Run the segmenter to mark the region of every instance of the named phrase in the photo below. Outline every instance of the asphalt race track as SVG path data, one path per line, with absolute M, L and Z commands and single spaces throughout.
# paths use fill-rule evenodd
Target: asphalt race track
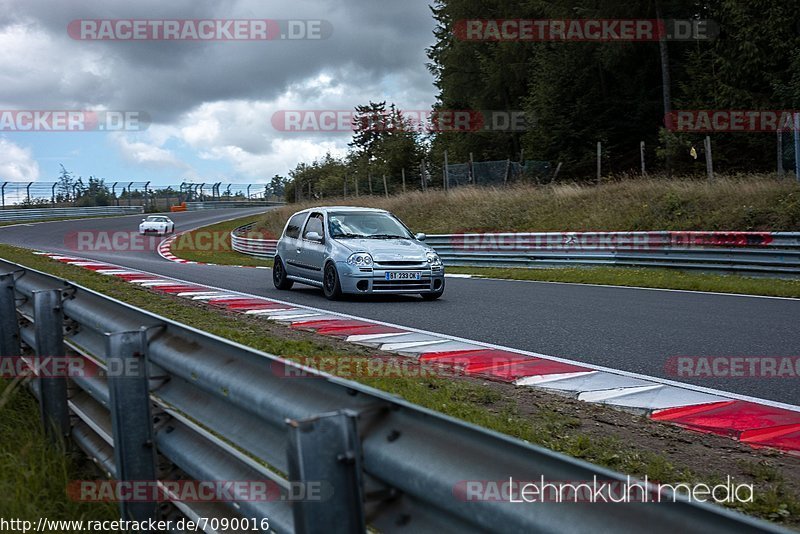
M 353 298 L 338 302 L 327 301 L 319 290 L 298 285 L 289 293 L 273 289 L 270 271 L 221 266 L 185 265 L 165 261 L 155 251 L 105 252 L 76 251 L 64 237 L 79 230 L 135 231 L 142 215 L 124 217 L 54 222 L 0 228 L 0 242 L 17 246 L 96 259 L 198 283 L 250 293 L 382 321 L 647 375 L 678 380 L 664 371 L 669 358 L 676 356 L 800 356 L 800 300 L 528 282 L 448 278 L 445 294 L 439 301 L 427 302 L 412 296 Z M 748 378 L 684 380 L 688 383 L 786 403 L 800 405 L 800 381 L 796 378 Z M 259 210 L 215 210 L 169 214 L 180 231 L 263 211 Z

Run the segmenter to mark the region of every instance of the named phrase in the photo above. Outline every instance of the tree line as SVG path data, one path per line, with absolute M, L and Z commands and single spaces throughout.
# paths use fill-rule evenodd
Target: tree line
M 374 192 L 383 193 L 382 176 L 387 175 L 389 191 L 398 191 L 402 169 L 411 176 L 409 187 L 422 187 L 421 174 L 441 186 L 441 166 L 446 151 L 451 162 L 506 160 L 536 160 L 562 164 L 561 178 L 588 180 L 595 176 L 597 142 L 603 143 L 603 172 L 627 173 L 640 171 L 640 142 L 644 142 L 648 171 L 683 175 L 704 173 L 703 133 L 675 133 L 665 128 L 665 114 L 677 110 L 796 110 L 800 104 L 800 15 L 796 3 L 773 0 L 605 0 L 576 2 L 564 0 L 436 0 L 431 8 L 436 23 L 434 44 L 426 51 L 438 94 L 433 113 L 457 110 L 491 110 L 523 113 L 528 127 L 520 130 L 496 131 L 477 128 L 434 128 L 424 132 L 404 124 L 402 110 L 382 102 L 357 106 L 350 151 L 342 158 L 327 156 L 311 164 L 300 164 L 290 173 L 286 199 L 341 195 L 347 187 L 352 195 L 357 181 L 362 194 L 372 182 Z M 708 39 L 593 42 L 560 40 L 532 42 L 466 40 L 457 35 L 465 21 L 493 19 L 577 20 L 642 19 L 711 21 L 719 33 Z M 724 172 L 774 172 L 776 168 L 776 134 L 766 133 L 713 133 L 715 167 Z M 790 169 L 794 164 L 791 144 L 787 135 L 782 157 Z M 373 127 L 382 116 L 388 125 Z

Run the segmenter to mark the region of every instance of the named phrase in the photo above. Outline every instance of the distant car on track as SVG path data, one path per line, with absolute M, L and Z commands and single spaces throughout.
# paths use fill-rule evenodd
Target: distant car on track
M 443 294 L 445 286 L 444 267 L 440 258 L 432 248 L 424 244 L 425 234 L 414 234 L 398 219 L 387 211 L 367 208 L 335 206 L 306 209 L 291 216 L 278 243 L 273 269 L 273 283 L 277 289 L 288 290 L 297 282 L 322 288 L 325 296 L 332 301 L 344 294 L 420 294 L 425 300 L 435 300 Z
M 174 232 L 174 222 L 169 218 L 165 216 L 157 216 L 153 215 L 143 219 L 139 226 L 139 233 L 142 235 L 152 234 L 163 235 Z

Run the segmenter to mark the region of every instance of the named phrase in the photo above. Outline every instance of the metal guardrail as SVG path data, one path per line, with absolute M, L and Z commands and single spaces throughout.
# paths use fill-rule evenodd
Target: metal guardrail
M 186 207 L 187 211 L 194 211 L 212 209 L 241 208 L 266 207 L 271 207 L 284 205 L 284 202 L 274 201 L 206 201 L 202 202 L 187 202 Z
M 278 241 L 256 237 L 251 231 L 255 223 L 251 223 L 235 229 L 231 233 L 231 246 L 234 251 L 253 256 L 264 258 L 274 258 Z
M 426 241 L 449 266 L 534 268 L 539 267 L 599 266 L 605 265 L 620 266 L 670 268 L 790 276 L 800 276 L 800 233 L 717 232 L 566 232 L 562 233 L 517 233 L 428 235 Z M 232 231 L 232 248 L 241 253 L 266 258 L 273 257 L 277 241 L 246 236 L 253 225 L 246 225 Z
M 524 268 L 547 267 L 612 265 L 621 266 L 671 268 L 789 276 L 800 275 L 800 233 L 734 232 L 567 232 L 555 233 L 452 234 L 428 236 L 427 243 L 437 250 L 447 266 L 520 267 Z
M 311 533 L 366 532 L 366 524 L 380 532 L 585 532 L 599 529 L 609 532 L 698 532 L 709 533 L 781 531 L 774 526 L 721 508 L 691 502 L 598 504 L 546 502 L 527 504 L 490 499 L 471 501 L 458 491 L 468 481 L 548 480 L 628 482 L 620 474 L 450 418 L 355 382 L 333 377 L 203 332 L 131 306 L 52 276 L 0 259 L 0 349 L 5 356 L 20 356 L 20 339 L 40 357 L 57 357 L 73 351 L 85 370 L 101 369 L 105 373 L 80 373 L 70 378 L 43 376 L 34 379 L 33 390 L 40 400 L 44 422 L 52 438 L 69 436 L 111 476 L 122 481 L 170 480 L 177 473 L 197 481 L 268 481 L 278 488 L 280 498 L 249 500 L 234 490 L 235 502 L 191 502 L 175 499 L 173 512 L 146 502 L 122 502 L 122 518 L 141 521 L 164 512 L 196 517 L 269 519 L 269 531 Z M 290 491 L 322 483 L 322 499 L 291 499 Z
M 42 219 L 97 216 L 110 215 L 108 216 L 121 215 L 140 214 L 144 212 L 143 206 L 102 206 L 100 207 L 68 208 L 57 208 L 0 210 L 0 222 L 34 220 Z

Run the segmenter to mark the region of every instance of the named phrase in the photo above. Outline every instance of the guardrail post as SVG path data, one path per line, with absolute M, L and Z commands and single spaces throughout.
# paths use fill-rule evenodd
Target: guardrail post
M 36 355 L 40 363 L 49 358 L 59 361 L 64 361 L 65 353 L 63 334 L 63 322 L 62 299 L 60 290 L 54 290 L 33 291 Z M 69 434 L 70 428 L 69 413 L 67 399 L 67 388 L 66 377 L 48 376 L 46 372 L 39 379 L 41 395 L 40 404 L 42 420 L 45 428 L 45 432 L 52 442 L 59 443 Z
M 347 533 L 366 532 L 364 516 L 360 443 L 356 427 L 357 413 L 347 410 L 336 412 L 300 421 L 288 420 L 290 426 L 288 454 L 289 466 L 289 479 L 299 486 L 303 494 L 293 505 L 295 532 L 300 534 L 333 533 L 338 532 Z
M 149 393 L 146 353 L 147 342 L 145 330 L 106 334 L 108 381 L 117 479 L 121 481 L 147 481 L 156 484 L 156 456 L 153 434 L 153 423 Z M 157 516 L 158 502 L 129 502 L 122 500 L 120 504 L 121 519 L 142 522 Z
M 19 326 L 16 313 L 14 283 L 14 273 L 0 274 L 0 357 L 5 358 L 18 358 L 20 355 L 20 345 Z

